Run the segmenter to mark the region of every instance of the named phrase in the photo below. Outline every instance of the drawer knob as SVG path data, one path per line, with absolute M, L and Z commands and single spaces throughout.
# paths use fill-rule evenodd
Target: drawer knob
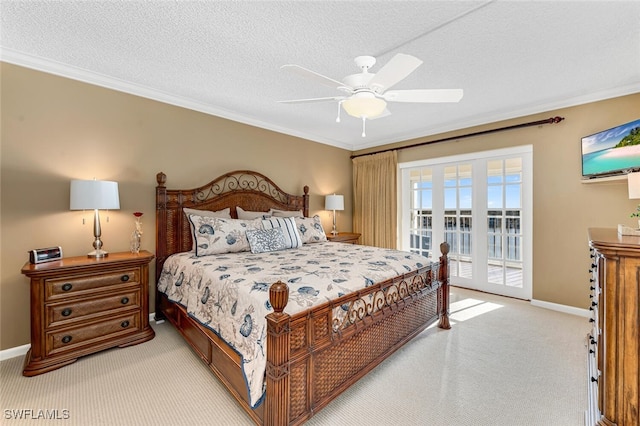
M 62 316 L 66 317 L 70 315 L 71 315 L 72 311 L 71 309 L 67 308 L 65 309 L 61 312 Z
M 71 290 L 73 286 L 69 283 L 65 283 L 62 287 L 63 292 L 64 291 L 68 291 Z
M 62 341 L 62 343 L 68 343 L 72 340 L 72 336 L 68 335 L 66 335 L 61 339 Z
M 125 305 L 129 302 L 129 298 L 128 297 L 124 297 L 121 299 L 121 303 L 124 305 Z
M 591 377 L 591 382 L 598 382 L 598 379 L 594 377 Z
M 129 275 L 125 275 L 127 274 L 121 276 L 121 281 L 123 282 L 127 282 L 129 279 L 130 278 Z
M 121 325 L 122 328 L 125 328 L 129 326 L 129 322 L 130 321 L 126 320 L 122 322 Z

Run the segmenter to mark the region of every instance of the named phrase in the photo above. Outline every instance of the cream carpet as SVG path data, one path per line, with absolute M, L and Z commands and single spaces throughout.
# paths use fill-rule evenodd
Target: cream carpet
M 447 331 L 432 327 L 421 334 L 313 417 L 307 425 L 365 424 L 372 425 L 506 425 L 583 426 L 586 403 L 586 360 L 585 337 L 589 329 L 588 321 L 584 318 L 533 307 L 527 302 L 455 288 L 452 292 L 452 329 Z M 110 350 L 80 359 L 74 364 L 36 377 L 26 378 L 21 375 L 23 358 L 14 358 L 0 362 L 0 424 L 5 425 L 196 425 L 251 425 L 251 421 L 171 326 L 167 322 L 153 325 L 157 335 L 153 340 L 133 347 Z M 59 417 L 52 420 L 42 419 L 46 416 Z

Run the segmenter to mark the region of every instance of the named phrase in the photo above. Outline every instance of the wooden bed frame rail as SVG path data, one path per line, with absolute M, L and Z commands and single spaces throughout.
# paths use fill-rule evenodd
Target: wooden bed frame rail
M 192 318 L 183 307 L 170 301 L 164 294 L 157 292 L 156 319 L 168 319 L 180 332 L 193 349 L 227 388 L 256 424 L 278 426 L 301 424 L 410 340 L 437 321 L 440 328 L 449 329 L 449 245 L 442 242 L 439 261 L 403 275 L 373 285 L 294 315 L 285 313 L 289 290 L 286 284 L 279 282 L 270 285 L 269 296 L 274 312 L 267 315 L 266 370 L 266 392 L 260 405 L 251 409 L 247 394 L 239 355 L 213 332 Z M 230 206 L 234 217 L 236 206 L 255 211 L 267 211 L 271 208 L 302 211 L 307 218 L 309 207 L 309 189 L 305 185 L 302 197 L 286 194 L 264 175 L 250 171 L 230 172 L 202 187 L 192 190 L 166 190 L 164 173 L 157 174 L 156 281 L 160 276 L 165 259 L 171 254 L 191 249 L 191 230 L 182 209 L 186 207 L 216 211 Z

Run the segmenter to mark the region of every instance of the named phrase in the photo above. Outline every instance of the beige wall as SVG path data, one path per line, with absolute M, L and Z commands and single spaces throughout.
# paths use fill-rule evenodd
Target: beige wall
M 143 248 L 155 253 L 155 174 L 160 171 L 166 172 L 168 188 L 196 187 L 230 170 L 251 169 L 264 173 L 287 192 L 301 194 L 304 184 L 310 187 L 310 211 L 322 216 L 324 227 L 331 228 L 331 213 L 324 210 L 324 194 L 335 193 L 345 194 L 345 211 L 337 213 L 340 231 L 351 231 L 351 163 L 349 151 L 264 130 L 181 108 L 4 63 L 1 63 L 1 181 L 0 236 L 1 240 L 0 289 L 0 350 L 29 343 L 29 302 L 28 281 L 20 272 L 30 249 L 61 245 L 66 256 L 84 255 L 92 249 L 92 213 L 69 210 L 69 180 L 74 179 L 91 179 L 116 180 L 119 184 L 121 210 L 102 214 L 102 235 L 106 251 L 128 251 L 130 234 L 134 228 L 133 211 L 143 211 Z
M 629 217 L 637 204 L 637 200 L 628 200 L 627 180 L 603 181 L 587 184 L 581 182 L 581 158 L 580 143 L 581 137 L 640 118 L 640 94 L 627 96 L 544 113 L 434 136 L 425 141 L 545 119 L 556 116 L 565 117 L 561 123 L 525 128 L 402 150 L 398 153 L 398 162 L 405 162 L 529 144 L 533 145 L 533 299 L 582 308 L 588 308 L 588 281 L 589 259 L 587 236 L 587 227 L 616 227 L 618 223 L 637 227 L 637 222 Z M 413 140 L 378 148 L 380 149 L 413 144 L 422 140 Z

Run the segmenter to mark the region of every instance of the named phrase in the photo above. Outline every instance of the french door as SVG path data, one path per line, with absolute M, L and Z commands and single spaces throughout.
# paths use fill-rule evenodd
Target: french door
M 400 164 L 401 207 L 400 233 L 400 245 L 402 249 L 435 258 L 440 255 L 439 244 L 444 241 L 450 244 L 450 272 L 452 284 L 503 295 L 525 299 L 531 299 L 532 261 L 532 146 L 513 148 Z

